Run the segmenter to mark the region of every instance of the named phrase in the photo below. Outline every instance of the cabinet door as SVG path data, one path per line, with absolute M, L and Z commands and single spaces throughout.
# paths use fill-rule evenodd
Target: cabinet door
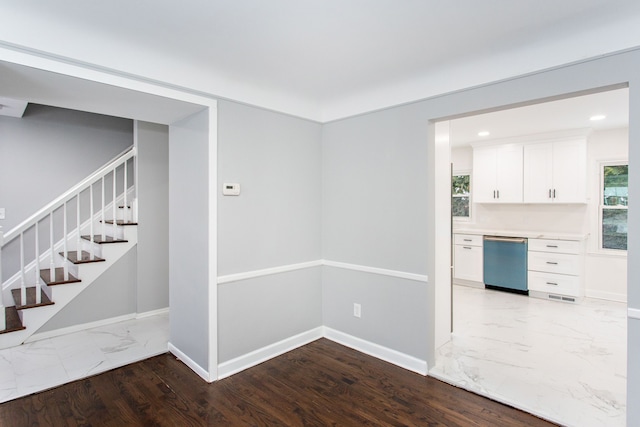
M 497 152 L 496 184 L 498 194 L 497 201 L 500 203 L 522 203 L 523 199 L 523 149 L 522 145 L 516 145 L 508 144 L 499 146 Z
M 483 282 L 483 250 L 482 246 L 454 245 L 454 278 L 479 282 Z
M 473 182 L 472 189 L 473 201 L 477 203 L 492 203 L 497 202 L 495 195 L 496 188 L 497 150 L 495 146 L 491 147 L 486 147 L 474 148 L 473 153 Z
M 553 188 L 555 193 L 554 202 L 563 203 L 586 203 L 587 199 L 586 194 L 586 183 L 587 179 L 586 168 L 586 141 L 582 140 L 575 140 L 556 143 L 553 146 Z
M 553 200 L 553 176 L 552 172 L 553 158 L 553 145 L 550 143 L 541 143 L 539 144 L 532 144 L 524 146 L 524 166 L 523 199 L 525 203 L 551 203 Z

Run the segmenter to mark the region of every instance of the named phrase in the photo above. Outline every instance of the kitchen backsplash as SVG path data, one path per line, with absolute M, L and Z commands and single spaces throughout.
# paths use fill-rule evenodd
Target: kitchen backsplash
M 454 221 L 454 228 L 505 229 L 511 230 L 556 232 L 574 234 L 585 234 L 589 232 L 589 228 L 587 210 L 589 205 L 565 205 L 503 204 L 499 205 L 487 204 L 473 204 L 472 222 L 464 222 Z

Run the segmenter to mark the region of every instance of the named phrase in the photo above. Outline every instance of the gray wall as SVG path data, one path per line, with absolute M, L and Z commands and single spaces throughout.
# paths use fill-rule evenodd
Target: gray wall
M 323 227 L 325 257 L 336 261 L 368 263 L 379 268 L 383 262 L 390 267 L 420 273 L 425 271 L 433 279 L 435 251 L 451 249 L 434 247 L 426 253 L 424 243 L 417 242 L 404 233 L 404 229 L 414 229 L 420 238 L 432 243 L 435 224 L 431 221 L 434 201 L 433 188 L 425 190 L 424 183 L 405 181 L 409 187 L 396 190 L 416 200 L 402 203 L 405 209 L 413 209 L 417 216 L 403 218 L 406 222 L 395 236 L 389 232 L 398 218 L 385 212 L 394 208 L 386 203 L 388 187 L 377 183 L 373 191 L 361 186 L 362 196 L 351 194 L 359 203 L 350 203 L 347 193 L 356 190 L 354 183 L 395 181 L 398 171 L 393 154 L 407 145 L 406 163 L 406 174 L 420 175 L 418 169 L 429 172 L 435 160 L 427 156 L 417 160 L 407 158 L 412 151 L 414 138 L 424 138 L 419 145 L 433 144 L 433 133 L 424 133 L 431 120 L 549 98 L 629 82 L 631 92 L 629 161 L 633 172 L 640 163 L 640 149 L 636 143 L 640 135 L 640 51 L 634 50 L 577 64 L 437 97 L 417 103 L 327 124 L 324 130 L 325 153 L 323 202 L 325 207 Z M 393 331 L 402 337 L 393 344 L 400 352 L 414 341 L 427 343 L 417 351 L 426 350 L 427 359 L 431 364 L 435 348 L 431 346 L 434 324 L 433 295 L 434 283 L 430 282 L 425 288 L 427 297 L 412 308 L 410 329 Z M 640 174 L 630 172 L 629 242 L 628 303 L 631 308 L 640 308 L 640 235 L 637 228 L 640 223 L 640 209 L 635 209 L 636 192 L 640 192 Z M 628 403 L 640 398 L 640 367 L 631 362 L 640 358 L 640 336 L 632 333 L 638 329 L 637 320 L 629 320 L 629 338 Z M 387 333 L 374 327 L 390 320 L 399 325 L 398 319 L 405 308 L 394 299 L 382 309 L 384 316 L 374 313 L 373 319 L 363 327 L 362 336 L 376 343 L 391 342 Z M 367 279 L 341 282 L 340 293 L 326 295 L 333 285 L 327 275 L 324 282 L 325 301 L 331 301 L 324 311 L 352 306 L 352 300 Z M 381 164 L 377 156 L 390 158 L 388 167 L 372 168 L 358 164 L 359 155 Z M 640 425 L 640 407 L 628 405 L 627 425 Z M 378 141 L 376 134 L 405 135 L 395 140 L 398 148 L 394 149 Z M 386 296 L 380 287 L 368 286 L 368 297 L 380 304 Z M 350 318 L 339 319 L 336 315 L 334 327 L 341 330 L 355 330 Z M 409 261 L 402 261 L 388 249 L 389 245 L 408 257 Z M 383 237 L 379 239 L 368 238 L 367 233 L 375 231 L 374 224 Z M 364 218 L 358 223 L 359 215 L 374 215 L 375 222 Z M 416 261 L 414 251 L 425 256 L 424 262 Z M 427 213 L 419 200 L 426 196 Z M 409 127 L 399 132 L 397 122 Z M 337 182 L 344 182 L 344 191 L 340 191 Z M 347 234 L 342 238 L 336 229 L 343 230 Z M 367 306 L 362 306 L 364 323 Z M 398 282 L 397 293 L 402 293 L 403 289 Z M 367 143 L 372 137 L 374 142 L 368 148 Z M 424 312 L 428 317 L 424 326 Z
M 169 126 L 169 274 L 170 320 L 170 343 L 205 370 L 209 371 L 209 344 L 211 338 L 209 320 L 209 291 L 215 291 L 209 288 L 210 279 L 209 274 L 209 197 L 214 197 L 209 185 L 209 110 L 204 110 Z
M 427 204 L 426 191 L 427 125 L 422 109 L 415 105 L 396 108 L 327 124 L 323 130 L 323 254 L 325 259 L 421 274 L 426 274 L 426 224 Z
M 78 182 L 112 159 L 133 144 L 132 120 L 33 104 L 29 104 L 23 117 L 19 118 L 0 116 L 0 157 L 2 164 L 0 171 L 0 207 L 6 208 L 6 219 L 0 221 L 5 233 Z
M 323 317 L 324 325 L 356 337 L 366 340 L 420 359 L 425 361 L 427 339 L 414 339 L 424 335 L 429 321 L 429 312 L 423 308 L 427 297 L 425 284 L 421 282 L 326 266 L 323 271 Z M 353 317 L 353 303 L 359 303 L 361 307 L 361 318 Z
M 137 312 L 142 313 L 167 307 L 169 306 L 169 205 L 168 201 L 169 169 L 168 147 L 169 141 L 168 126 L 144 122 L 136 122 L 137 133 L 136 142 L 138 160 L 137 180 L 138 209 L 138 242 L 137 246 L 138 256 L 137 283 Z
M 36 332 L 44 332 L 86 323 L 98 321 L 129 314 L 136 313 L 136 273 L 137 269 L 136 262 L 136 252 L 135 247 L 131 249 L 110 268 L 45 324 Z
M 322 304 L 321 267 L 311 268 L 219 285 L 218 290 L 219 307 L 218 312 L 219 325 L 218 330 L 219 362 L 222 363 L 255 350 L 307 331 L 322 325 Z
M 239 182 L 242 190 L 240 197 L 223 196 L 218 188 L 218 276 L 317 260 L 321 258 L 321 128 L 319 124 L 227 101 L 220 101 L 218 105 L 218 175 L 219 187 L 224 182 Z M 224 362 L 259 348 L 322 325 L 320 267 L 218 285 L 218 304 L 219 362 Z
M 427 121 L 420 105 L 411 105 L 326 124 L 323 131 L 323 259 L 419 274 L 427 272 L 427 132 Z M 323 278 L 323 317 L 326 326 L 425 360 L 427 355 L 427 288 L 425 283 L 367 273 L 327 268 Z M 353 303 L 361 303 L 363 316 L 358 319 L 353 316 Z
M 227 101 L 220 101 L 218 107 L 218 179 L 220 187 L 223 182 L 240 182 L 242 192 L 239 197 L 221 195 L 221 189 L 217 190 L 219 207 L 218 254 L 218 275 L 224 275 L 320 259 L 321 201 L 320 197 L 321 179 L 321 126 L 316 123 Z

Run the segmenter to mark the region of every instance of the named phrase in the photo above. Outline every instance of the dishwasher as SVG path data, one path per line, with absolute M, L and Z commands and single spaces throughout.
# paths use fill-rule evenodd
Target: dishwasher
M 518 237 L 484 236 L 483 243 L 483 262 L 484 272 L 483 276 L 485 288 L 507 291 L 521 294 L 528 295 L 527 274 L 527 239 Z

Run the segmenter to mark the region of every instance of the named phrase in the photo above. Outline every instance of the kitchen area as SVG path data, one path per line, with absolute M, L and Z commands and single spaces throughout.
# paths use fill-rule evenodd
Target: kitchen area
M 621 89 L 452 120 L 448 123 L 452 170 L 452 333 L 451 340 L 438 350 L 432 376 L 528 411 L 563 425 L 625 425 L 626 399 L 626 219 L 628 196 L 628 89 Z

